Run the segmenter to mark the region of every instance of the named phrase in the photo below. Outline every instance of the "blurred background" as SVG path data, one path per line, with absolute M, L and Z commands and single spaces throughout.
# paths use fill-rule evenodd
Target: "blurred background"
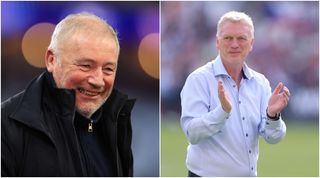
M 255 28 L 255 42 L 253 48 L 247 59 L 247 63 L 250 67 L 266 76 L 269 79 L 272 89 L 281 81 L 290 89 L 291 95 L 289 104 L 282 114 L 283 118 L 287 125 L 287 134 L 285 139 L 277 145 L 267 145 L 264 140 L 260 140 L 260 155 L 258 163 L 258 176 L 319 176 L 319 170 L 319 50 L 319 2 L 254 2 L 250 1 L 242 2 L 189 2 L 161 2 L 161 135 L 161 176 L 188 176 L 185 164 L 187 141 L 179 124 L 181 107 L 180 102 L 180 92 L 188 75 L 197 68 L 214 59 L 218 54 L 215 44 L 216 25 L 220 17 L 225 13 L 232 10 L 245 12 L 252 17 Z
M 159 2 L 66 2 L 1 2 L 1 102 L 24 89 L 31 80 L 45 70 L 44 68 L 44 57 L 45 51 L 49 43 L 51 34 L 56 24 L 66 16 L 71 13 L 78 13 L 84 11 L 93 13 L 104 19 L 115 28 L 119 35 L 121 50 L 119 60 L 119 64 L 115 87 L 121 91 L 128 94 L 130 98 L 136 98 L 137 101 L 132 113 L 133 135 L 134 176 L 159 176 Z

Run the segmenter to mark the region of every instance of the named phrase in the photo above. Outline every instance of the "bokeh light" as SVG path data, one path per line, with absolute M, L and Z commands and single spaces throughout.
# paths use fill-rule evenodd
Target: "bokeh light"
M 148 7 L 150 8 L 143 10 L 145 11 L 139 11 L 139 13 L 137 16 L 137 20 L 136 27 L 135 27 L 140 39 L 141 39 L 146 36 L 146 35 L 151 33 L 155 33 L 159 32 L 159 22 L 154 20 L 155 19 L 159 19 L 159 13 L 153 9 L 155 8 L 153 7 Z M 146 25 L 147 24 L 149 25 Z
M 22 52 L 25 58 L 28 63 L 35 67 L 41 68 L 45 67 L 45 61 L 44 59 L 46 50 L 50 42 L 51 36 L 54 30 L 55 26 L 54 24 L 48 23 L 39 23 L 28 29 L 28 30 L 24 35 L 22 42 Z
M 149 75 L 154 78 L 159 79 L 159 33 L 153 33 L 146 35 L 141 41 L 139 46 L 138 55 L 139 61 L 141 66 L 145 72 Z

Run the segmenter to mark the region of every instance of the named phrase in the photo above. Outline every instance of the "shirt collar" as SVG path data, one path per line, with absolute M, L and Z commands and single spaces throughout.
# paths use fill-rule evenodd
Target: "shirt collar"
M 231 77 L 230 76 L 227 72 L 222 62 L 220 55 L 218 55 L 213 62 L 213 67 L 214 75 L 216 76 L 223 75 L 227 76 Z M 242 70 L 244 80 L 245 79 L 249 79 L 249 80 L 253 77 L 251 69 L 248 67 L 246 63 L 244 63 Z
M 250 80 L 253 76 L 252 69 L 248 67 L 246 63 L 244 63 L 242 70 L 245 80 L 246 79 Z
M 224 67 L 220 57 L 220 55 L 218 55 L 213 62 L 213 71 L 215 76 L 223 75 L 228 76 L 229 76 L 229 75 L 226 70 L 225 67 Z

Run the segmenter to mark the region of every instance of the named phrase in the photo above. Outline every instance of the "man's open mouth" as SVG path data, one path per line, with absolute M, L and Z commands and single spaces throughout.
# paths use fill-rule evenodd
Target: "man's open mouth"
M 78 91 L 83 94 L 89 96 L 96 96 L 100 94 L 100 92 L 89 91 L 82 88 L 78 88 Z

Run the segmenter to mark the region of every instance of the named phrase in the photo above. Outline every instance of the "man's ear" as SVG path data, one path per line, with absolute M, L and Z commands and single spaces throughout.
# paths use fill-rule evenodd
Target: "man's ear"
M 250 45 L 251 45 L 250 50 L 251 51 L 252 51 L 254 42 L 254 38 L 253 38 Z
M 56 63 L 55 59 L 56 60 L 54 56 L 54 53 L 51 51 L 53 50 L 47 49 L 45 56 L 45 61 L 46 67 L 49 72 L 53 72 L 55 61 Z
M 217 35 L 216 37 L 215 44 L 217 49 L 219 49 L 220 45 L 219 47 L 219 40 Z

